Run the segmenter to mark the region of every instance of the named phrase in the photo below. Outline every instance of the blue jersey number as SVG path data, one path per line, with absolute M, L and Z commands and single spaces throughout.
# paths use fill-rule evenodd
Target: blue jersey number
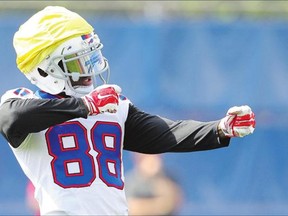
M 89 132 L 92 137 L 88 137 L 87 130 L 80 122 L 76 121 L 74 122 L 68 122 L 49 128 L 46 134 L 46 138 L 49 154 L 54 158 L 51 162 L 51 166 L 55 183 L 64 188 L 79 187 L 86 187 L 92 184 L 97 177 L 96 174 L 96 170 L 98 167 L 99 178 L 108 186 L 123 189 L 124 184 L 121 175 L 121 145 L 122 133 L 120 125 L 118 123 L 106 122 L 96 122 Z M 95 165 L 93 156 L 89 153 L 91 149 L 89 143 L 90 141 L 93 149 L 98 153 L 96 159 L 98 166 Z

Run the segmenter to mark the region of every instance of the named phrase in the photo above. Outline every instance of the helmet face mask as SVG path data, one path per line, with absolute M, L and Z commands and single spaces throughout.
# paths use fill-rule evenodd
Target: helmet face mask
M 108 82 L 110 74 L 108 62 L 102 55 L 101 50 L 103 47 L 97 35 L 93 33 L 80 36 L 69 40 L 60 45 L 55 51 L 37 66 L 31 72 L 26 75 L 29 80 L 43 90 L 51 94 L 58 94 L 64 91 L 67 95 L 74 96 L 81 96 L 90 92 L 98 85 Z M 91 78 L 91 85 L 83 84 L 82 86 L 80 81 L 85 78 Z

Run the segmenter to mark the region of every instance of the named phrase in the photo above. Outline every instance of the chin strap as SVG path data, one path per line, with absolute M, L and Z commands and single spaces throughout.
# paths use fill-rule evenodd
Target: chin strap
M 69 84 L 66 84 L 64 91 L 66 95 L 68 95 L 74 97 L 81 97 L 91 92 L 94 88 L 94 86 L 93 85 L 89 86 L 77 86 L 71 87 L 67 85 Z

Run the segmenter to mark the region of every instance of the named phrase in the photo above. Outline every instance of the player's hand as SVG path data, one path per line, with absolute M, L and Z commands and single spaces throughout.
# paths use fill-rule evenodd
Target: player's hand
M 108 112 L 113 113 L 117 112 L 117 110 L 119 102 L 119 95 L 121 92 L 121 88 L 117 85 L 111 85 L 105 84 L 100 86 L 99 86 L 87 95 L 83 96 L 82 98 L 89 111 L 89 115 L 96 115 L 100 113 Z
M 243 137 L 250 134 L 254 132 L 256 122 L 255 121 L 255 115 L 252 111 L 250 107 L 246 105 L 242 106 L 235 106 L 229 109 L 225 117 L 221 119 L 220 123 L 219 124 L 219 128 L 221 129 L 225 136 L 230 137 Z

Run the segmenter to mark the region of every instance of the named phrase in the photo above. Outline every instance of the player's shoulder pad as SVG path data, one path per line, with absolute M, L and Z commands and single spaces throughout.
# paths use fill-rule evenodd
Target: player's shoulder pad
M 119 99 L 123 101 L 127 100 L 127 97 L 121 94 L 119 95 Z
M 23 87 L 19 87 L 19 88 L 12 89 L 7 91 L 2 95 L 0 104 L 4 103 L 7 99 L 14 98 L 19 98 L 23 99 L 32 98 L 36 98 L 36 97 L 33 92 L 33 91 L 27 88 Z
M 120 101 L 132 104 L 132 102 L 125 96 L 121 94 L 120 93 L 119 98 Z

